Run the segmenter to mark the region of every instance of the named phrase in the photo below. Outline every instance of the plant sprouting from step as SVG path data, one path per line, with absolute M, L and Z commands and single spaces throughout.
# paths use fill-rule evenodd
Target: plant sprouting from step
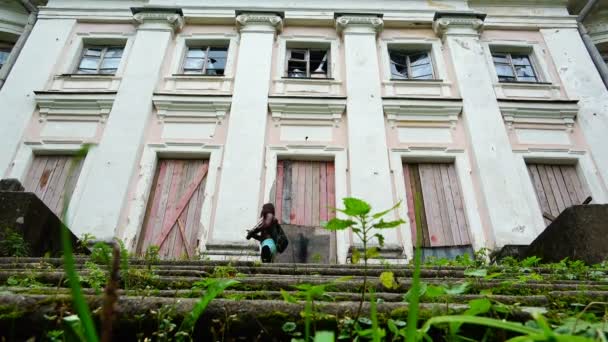
M 380 230 L 395 228 L 404 223 L 402 219 L 387 221 L 383 220 L 386 215 L 398 208 L 401 202 L 386 210 L 372 214 L 370 204 L 358 198 L 349 197 L 343 199 L 344 209 L 334 209 L 348 217 L 344 219 L 336 217 L 327 222 L 322 224 L 324 228 L 331 231 L 335 231 L 349 229 L 359 238 L 363 245 L 364 276 L 360 302 L 356 317 L 359 317 L 366 293 L 367 287 L 368 259 L 378 255 L 378 248 L 384 246 L 384 237 Z M 368 247 L 375 240 L 378 246 Z

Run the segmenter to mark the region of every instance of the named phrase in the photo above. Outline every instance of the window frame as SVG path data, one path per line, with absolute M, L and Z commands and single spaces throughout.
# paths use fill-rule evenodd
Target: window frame
M 191 44 L 185 43 L 184 50 L 181 61 L 178 71 L 181 75 L 196 76 L 222 77 L 226 76 L 226 72 L 228 65 L 228 60 L 230 49 L 229 43 L 225 45 L 215 44 Z M 207 66 L 209 62 L 209 51 L 213 48 L 222 48 L 226 50 L 226 53 L 224 66 L 224 70 L 222 74 L 207 74 Z M 188 57 L 188 54 L 191 49 L 202 49 L 205 48 L 205 54 L 203 66 L 200 73 L 198 72 L 187 72 L 185 66 L 186 61 Z M 191 69 L 194 70 L 199 70 L 197 69 Z
M 84 44 L 81 53 L 76 65 L 74 73 L 78 75 L 104 75 L 113 76 L 117 74 L 120 68 L 120 64 L 121 64 L 124 57 L 125 49 L 125 45 L 106 45 Z M 91 48 L 100 48 L 102 49 L 101 53 L 99 57 L 99 63 L 97 64 L 96 73 L 80 73 L 80 66 L 85 55 L 87 50 Z M 111 73 L 101 73 L 100 70 L 102 70 L 101 67 L 105 59 L 105 55 L 109 49 L 114 49 L 119 47 L 122 51 L 119 64 L 116 68 L 115 72 Z
M 387 45 L 387 50 L 389 62 L 389 76 L 391 81 L 434 81 L 438 80 L 437 73 L 432 52 L 432 48 L 414 49 L 395 47 L 391 47 L 391 44 Z M 415 55 L 419 55 L 421 54 L 426 54 L 431 68 L 431 78 L 415 78 L 411 77 L 412 73 L 410 57 Z M 402 52 L 406 57 L 407 77 L 403 78 L 393 77 L 397 75 L 392 73 L 392 67 L 394 63 L 391 57 L 391 51 Z
M 537 70 L 537 66 L 534 60 L 533 54 L 529 52 L 505 51 L 491 51 L 491 60 L 499 83 L 523 83 L 534 84 L 543 83 L 540 76 L 539 72 Z M 529 65 L 532 70 L 535 80 L 536 81 L 523 81 L 519 80 L 519 76 L 517 74 L 517 69 L 516 69 L 512 59 L 513 54 L 527 57 L 530 64 Z M 500 63 L 498 64 L 507 65 L 511 68 L 513 73 L 515 80 L 501 80 L 496 67 L 496 63 L 494 60 L 494 54 L 501 54 L 506 56 L 509 64 Z
M 292 79 L 331 79 L 331 48 L 329 47 L 325 48 L 321 47 L 291 47 L 287 46 L 285 49 L 285 60 L 284 77 Z M 299 62 L 306 62 L 306 77 L 297 77 L 289 76 L 289 64 L 292 59 L 291 55 L 293 51 L 305 51 L 305 60 L 293 60 Z M 326 56 L 325 61 L 326 69 L 325 73 L 325 77 L 312 77 L 312 74 L 310 64 L 311 64 L 310 55 L 311 51 L 320 51 L 325 52 Z

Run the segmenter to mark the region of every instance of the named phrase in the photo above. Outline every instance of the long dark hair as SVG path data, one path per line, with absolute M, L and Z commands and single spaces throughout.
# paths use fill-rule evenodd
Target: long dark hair
M 271 215 L 275 216 L 275 208 L 273 204 L 271 203 L 267 203 L 263 205 L 260 216 L 262 218 L 266 218 L 264 217 L 268 214 L 273 214 Z

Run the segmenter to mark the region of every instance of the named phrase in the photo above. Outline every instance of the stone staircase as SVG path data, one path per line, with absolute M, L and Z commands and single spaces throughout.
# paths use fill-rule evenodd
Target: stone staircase
M 345 319 L 355 317 L 359 306 L 360 291 L 366 272 L 368 287 L 374 289 L 380 323 L 390 319 L 406 321 L 408 306 L 403 297 L 410 287 L 413 267 L 401 265 L 371 265 L 367 271 L 360 265 L 290 264 L 261 264 L 254 262 L 201 261 L 162 261 L 151 264 L 141 260 L 130 260 L 128 271 L 121 270 L 123 280 L 116 309 L 115 340 L 137 340 L 137 331 L 151 337 L 163 328 L 167 320 L 177 325 L 191 310 L 205 290 L 202 280 L 214 278 L 230 278 L 238 281 L 210 304 L 198 323 L 194 335 L 206 340 L 249 341 L 253 340 L 290 341 L 290 336 L 281 329 L 285 322 L 295 322 L 301 331 L 303 324 L 302 313 L 304 309 L 303 293 L 294 287 L 301 284 L 326 285 L 323 294 L 314 300 L 315 328 L 339 330 Z M 559 269 L 486 266 L 481 268 L 446 267 L 423 267 L 422 280 L 425 284 L 453 288 L 466 283 L 466 290 L 454 294 L 435 297 L 423 296 L 421 300 L 421 319 L 447 313 L 463 313 L 472 299 L 489 298 L 493 304 L 492 315 L 523 322 L 530 319 L 533 312 L 543 312 L 549 317 L 587 305 L 590 301 L 608 301 L 608 272 L 598 269 L 591 269 L 579 274 L 571 274 Z M 0 339 L 21 340 L 33 337 L 43 340 L 46 333 L 59 325 L 62 317 L 74 312 L 71 306 L 70 291 L 60 259 L 46 258 L 0 258 Z M 89 306 L 98 318 L 103 300 L 103 290 L 91 288 L 91 279 L 99 278 L 99 271 L 105 266 L 86 264 L 87 259 L 77 258 L 77 265 Z M 395 281 L 389 289 L 378 278 L 384 272 L 393 272 Z M 362 306 L 362 316 L 369 317 L 369 301 Z M 284 300 L 285 296 L 298 299 L 295 304 Z

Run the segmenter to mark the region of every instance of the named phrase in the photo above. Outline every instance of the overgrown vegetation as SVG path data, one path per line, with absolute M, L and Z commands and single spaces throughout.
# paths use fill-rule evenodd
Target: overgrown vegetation
M 18 270 L 4 280 L 8 291 L 25 288 L 22 293 L 48 293 L 69 285 L 71 302 L 58 302 L 55 313 L 48 312 L 45 339 L 51 341 L 94 341 L 111 337 L 115 305 L 120 295 L 135 298 L 161 298 L 158 305 L 129 318 L 138 328 L 132 334 L 140 341 L 189 341 L 201 336 L 218 341 L 230 340 L 232 323 L 257 327 L 249 338 L 254 341 L 262 336 L 295 341 L 495 341 L 606 341 L 608 334 L 608 303 L 604 302 L 608 288 L 608 264 L 589 265 L 569 259 L 547 264 L 535 256 L 521 260 L 506 258 L 499 262 L 490 261 L 488 250 L 480 250 L 473 255 L 465 254 L 454 259 L 428 258 L 423 263 L 419 241 L 409 265 L 372 265 L 367 261 L 379 258 L 384 241 L 377 229 L 397 228 L 403 221 L 383 221 L 382 217 L 399 206 L 373 215 L 368 203 L 353 198 L 344 200 L 344 209 L 340 209 L 345 216 L 328 222 L 325 227 L 332 230 L 351 229 L 362 243 L 362 254 L 353 253 L 353 262 L 361 260 L 364 267 L 351 269 L 363 272 L 358 276 L 335 276 L 328 280 L 312 268 L 308 274 L 305 267 L 300 270 L 310 282 L 284 286 L 272 279 L 256 282 L 244 281 L 265 276 L 259 264 L 199 262 L 200 272 L 168 281 L 166 274 L 180 274 L 180 268 L 163 267 L 158 246 L 151 246 L 138 261 L 131 258 L 121 241 L 97 242 L 91 235 L 84 238 L 91 247 L 91 254 L 85 261 L 75 257 L 64 233 L 64 277 L 54 284 L 42 275 L 56 270 L 53 265 L 41 263 L 26 271 Z M 238 301 L 243 308 L 255 301 L 282 298 L 282 305 L 268 317 L 240 318 L 239 313 L 246 315 L 246 309 L 223 317 L 216 312 L 213 319 L 201 319 L 211 303 L 218 296 L 226 303 Z M 24 314 L 20 307 L 0 306 L 0 322 L 18 320 Z M 526 305 L 510 299 L 543 300 L 545 312 L 527 311 Z M 327 306 L 336 302 L 351 303 L 353 308 L 340 314 L 328 313 Z M 179 300 L 194 297 L 199 298 L 184 312 Z M 574 286 L 578 290 L 553 293 L 552 286 Z M 103 299 L 102 304 L 92 308 L 90 295 Z M 416 218 L 420 216 L 420 198 L 414 198 Z M 23 247 L 11 249 L 12 255 L 22 257 Z M 12 239 L 11 246 L 22 246 L 20 239 Z M 448 272 L 443 276 L 429 276 L 433 272 Z M 278 327 L 264 326 L 262 322 L 272 322 Z M 290 308 L 295 308 L 299 315 L 294 315 Z M 118 292 L 119 286 L 127 292 Z

